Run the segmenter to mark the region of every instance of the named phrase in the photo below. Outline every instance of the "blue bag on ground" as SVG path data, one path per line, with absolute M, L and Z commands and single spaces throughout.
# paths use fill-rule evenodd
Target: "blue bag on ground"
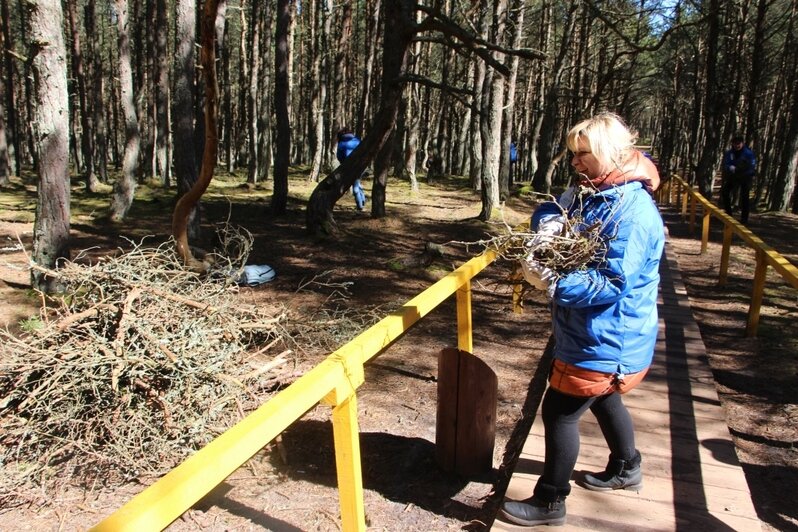
M 238 285 L 251 286 L 256 286 L 271 281 L 275 278 L 276 274 L 275 270 L 271 267 L 267 265 L 245 265 L 243 270 L 237 281 Z

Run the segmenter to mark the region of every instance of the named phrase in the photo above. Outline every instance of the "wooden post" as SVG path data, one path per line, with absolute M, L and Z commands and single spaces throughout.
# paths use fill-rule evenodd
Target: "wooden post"
M 687 217 L 687 213 L 689 197 L 689 194 L 685 188 L 686 187 L 680 187 L 681 195 L 681 217 L 684 221 Z
M 702 241 L 700 253 L 703 254 L 707 251 L 708 245 L 710 225 L 711 211 L 706 207 L 703 208 L 702 225 Z
M 362 476 L 357 415 L 357 403 L 356 396 L 354 394 L 333 408 L 332 415 L 338 486 L 343 531 L 365 531 L 366 527 L 363 494 Z
M 760 314 L 761 306 L 763 299 L 768 265 L 766 261 L 766 255 L 763 249 L 756 248 L 756 268 L 753 283 L 753 287 L 746 331 L 746 336 L 751 337 L 756 336 Z
M 457 324 L 458 338 L 458 348 L 469 353 L 473 351 L 472 328 L 471 291 L 471 284 L 468 280 L 456 293 Z
M 724 224 L 722 249 L 719 276 L 719 286 L 725 286 L 727 282 L 731 243 L 732 243 L 733 230 L 732 226 L 728 224 Z
M 436 439 L 436 459 L 442 470 L 455 472 L 464 476 L 471 476 L 483 474 L 491 470 L 495 435 L 498 382 L 495 374 L 484 361 L 467 352 L 447 347 L 440 352 L 438 362 L 438 393 Z
M 522 297 L 523 289 L 523 275 L 521 272 L 520 266 L 517 266 L 511 274 L 510 278 L 513 284 L 512 287 L 512 300 L 513 312 L 517 314 L 522 314 L 524 305 Z

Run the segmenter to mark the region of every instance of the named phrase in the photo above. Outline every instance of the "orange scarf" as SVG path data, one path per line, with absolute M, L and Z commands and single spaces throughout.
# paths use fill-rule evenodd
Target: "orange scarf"
M 638 150 L 634 150 L 620 168 L 613 169 L 609 172 L 592 179 L 585 177 L 580 181 L 580 185 L 601 190 L 605 190 L 612 187 L 636 181 L 641 182 L 650 193 L 657 189 L 660 183 L 658 171 L 654 164 Z

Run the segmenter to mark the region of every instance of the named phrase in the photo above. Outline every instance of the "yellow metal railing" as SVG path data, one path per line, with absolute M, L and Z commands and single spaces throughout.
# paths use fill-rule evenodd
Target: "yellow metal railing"
M 456 294 L 458 349 L 473 353 L 471 310 L 471 279 L 495 260 L 496 252 L 488 251 L 464 264 L 336 351 L 288 387 L 196 453 L 93 528 L 97 531 L 143 531 L 164 529 L 294 422 L 319 402 L 331 405 L 342 528 L 347 531 L 366 530 L 357 416 L 356 390 L 364 381 L 364 363 L 376 356 L 451 295 Z
M 783 256 L 764 242 L 752 232 L 692 188 L 681 177 L 674 175 L 656 193 L 658 202 L 681 205 L 681 214 L 683 219 L 689 219 L 689 227 L 691 232 L 695 230 L 696 217 L 698 204 L 702 205 L 702 231 L 701 254 L 707 251 L 709 237 L 710 219 L 713 215 L 724 224 L 719 276 L 719 285 L 724 286 L 727 281 L 731 244 L 734 233 L 755 250 L 756 264 L 746 330 L 746 335 L 750 337 L 756 335 L 764 293 L 768 265 L 773 267 L 787 283 L 798 289 L 798 269 Z

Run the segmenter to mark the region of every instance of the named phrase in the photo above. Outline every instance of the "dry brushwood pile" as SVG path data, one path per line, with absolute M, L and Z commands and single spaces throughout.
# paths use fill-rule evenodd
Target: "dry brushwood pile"
M 106 484 L 165 472 L 243 417 L 282 384 L 284 372 L 291 372 L 291 340 L 284 328 L 285 310 L 253 308 L 237 300 L 238 287 L 233 280 L 246 259 L 248 242 L 238 242 L 238 259 L 213 261 L 215 274 L 199 275 L 182 267 L 171 242 L 154 249 L 136 245 L 132 251 L 85 266 L 72 261 L 53 273 L 65 289 L 58 301 L 48 300 L 41 314 L 41 326 L 19 337 L 0 330 L 0 461 L 4 469 L 0 485 L 0 506 L 30 500 L 30 488 L 73 479 Z

